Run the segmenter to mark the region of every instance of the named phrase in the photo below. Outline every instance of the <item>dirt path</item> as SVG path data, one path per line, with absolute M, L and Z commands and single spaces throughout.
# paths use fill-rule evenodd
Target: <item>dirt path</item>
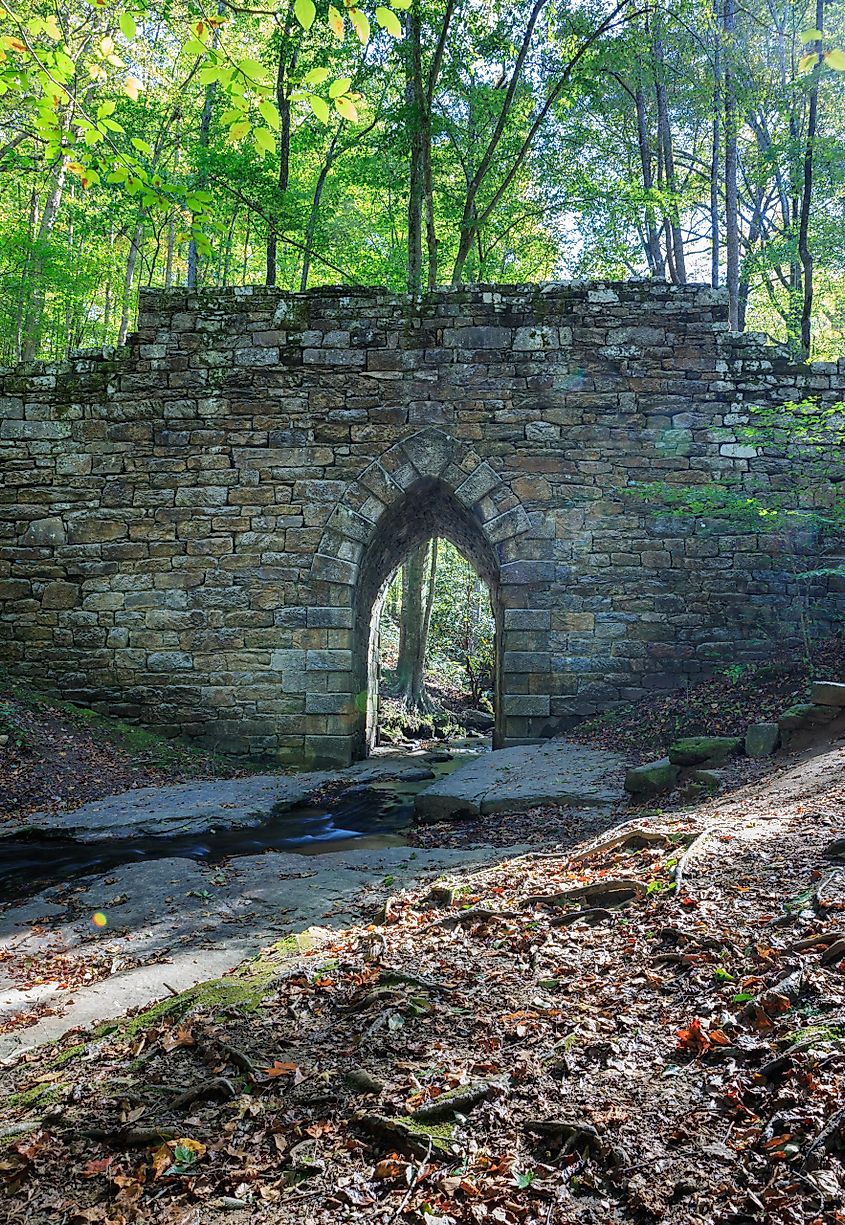
M 845 828 L 844 749 L 787 767 L 707 806 L 637 822 L 644 838 L 454 870 L 453 888 L 392 884 L 393 898 L 305 955 L 274 954 L 216 985 L 211 999 L 185 995 L 70 1052 L 30 1057 L 5 1073 L 8 1089 L 19 1093 L 6 1113 L 9 1148 L 2 1166 L 19 1220 L 34 1225 L 60 1220 L 122 1223 L 337 1222 L 533 1225 L 663 1220 L 682 1225 L 752 1222 L 827 1225 L 842 1220 L 845 1082 L 845 954 L 840 947 L 844 871 L 825 849 Z

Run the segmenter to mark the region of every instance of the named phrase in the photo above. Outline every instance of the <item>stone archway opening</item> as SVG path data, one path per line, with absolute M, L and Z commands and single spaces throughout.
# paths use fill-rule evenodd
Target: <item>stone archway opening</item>
M 497 558 L 478 521 L 445 484 L 435 478 L 420 478 L 383 515 L 362 559 L 355 604 L 353 644 L 353 667 L 358 698 L 358 722 L 355 735 L 354 756 L 365 757 L 377 743 L 379 703 L 380 625 L 385 598 L 392 579 L 409 554 L 428 541 L 439 539 L 452 543 L 486 586 L 494 619 L 494 700 L 495 722 L 492 747 L 500 747 L 503 737 L 501 686 L 502 614 L 499 597 L 499 568 Z

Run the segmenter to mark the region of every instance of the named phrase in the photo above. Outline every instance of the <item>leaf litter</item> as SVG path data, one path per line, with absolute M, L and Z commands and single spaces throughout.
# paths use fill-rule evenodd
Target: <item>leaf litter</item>
M 311 951 L 291 957 L 267 951 L 263 963 L 274 968 L 254 1000 L 151 1012 L 96 1038 L 71 1036 L 51 1051 L 31 1052 L 2 1073 L 9 1095 L 0 1129 L 5 1221 L 35 1225 L 80 1223 L 359 1222 L 381 1225 L 532 1225 L 664 1221 L 686 1225 L 757 1222 L 811 1225 L 845 1222 L 845 966 L 842 847 L 845 750 L 834 750 L 692 809 L 648 814 L 573 847 L 549 848 L 395 895 L 370 923 L 339 933 L 324 932 Z

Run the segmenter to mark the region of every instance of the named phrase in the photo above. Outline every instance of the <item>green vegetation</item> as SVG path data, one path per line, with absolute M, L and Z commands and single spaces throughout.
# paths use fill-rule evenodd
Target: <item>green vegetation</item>
M 329 281 L 419 289 L 450 281 L 533 281 L 571 275 L 711 280 L 728 286 L 733 327 L 758 326 L 782 337 L 800 354 L 812 348 L 819 357 L 837 352 L 843 336 L 845 142 L 844 11 L 830 0 L 780 5 L 684 0 L 673 6 L 591 1 L 393 0 L 383 5 L 292 0 L 259 8 L 223 0 L 209 9 L 190 0 L 69 1 L 60 5 L 3 0 L 0 15 L 0 361 L 62 356 L 74 348 L 125 340 L 141 286 L 200 286 L 263 282 L 294 290 Z

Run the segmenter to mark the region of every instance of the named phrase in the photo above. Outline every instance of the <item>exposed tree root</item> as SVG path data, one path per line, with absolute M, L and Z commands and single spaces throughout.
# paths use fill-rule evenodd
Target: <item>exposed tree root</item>
M 416 1122 L 432 1122 L 452 1117 L 456 1114 L 465 1115 L 481 1102 L 505 1092 L 505 1085 L 499 1081 L 482 1081 L 460 1086 L 428 1102 L 411 1113 L 409 1117 Z
M 636 897 L 645 896 L 647 889 L 646 883 L 630 878 L 619 878 L 598 881 L 564 890 L 557 893 L 545 895 L 532 895 L 524 899 L 526 905 L 536 905 L 559 906 L 582 899 L 594 901 L 600 906 L 604 903 L 605 907 L 624 904 Z
M 550 920 L 550 926 L 555 927 L 569 926 L 580 921 L 584 921 L 592 925 L 612 919 L 614 913 L 608 908 L 588 908 L 586 909 L 579 909 L 563 915 L 558 916 Z
M 635 825 L 634 828 L 618 830 L 600 840 L 595 841 L 584 851 L 570 858 L 571 865 L 578 865 L 597 855 L 629 846 L 636 849 L 648 846 L 672 846 L 672 841 L 669 835 L 660 832 L 647 830 Z
M 683 855 L 678 859 L 673 871 L 673 876 L 675 884 L 675 896 L 680 897 L 684 884 L 684 877 L 688 867 L 695 855 L 701 850 L 712 834 L 723 828 L 722 822 L 710 826 L 693 838 Z
M 78 1129 L 68 1134 L 74 1137 L 101 1141 L 116 1148 L 151 1147 L 184 1137 L 184 1131 L 170 1127 L 130 1127 L 105 1128 L 99 1127 Z
M 481 906 L 474 906 L 445 915 L 435 920 L 422 931 L 426 932 L 438 927 L 449 929 L 467 923 L 475 923 L 516 918 L 520 917 L 519 912 L 513 911 L 495 910 Z
M 183 1109 L 198 1101 L 212 1099 L 224 1100 L 236 1096 L 236 1089 L 229 1079 L 221 1076 L 209 1079 L 189 1088 L 170 1101 L 168 1105 L 171 1110 Z

